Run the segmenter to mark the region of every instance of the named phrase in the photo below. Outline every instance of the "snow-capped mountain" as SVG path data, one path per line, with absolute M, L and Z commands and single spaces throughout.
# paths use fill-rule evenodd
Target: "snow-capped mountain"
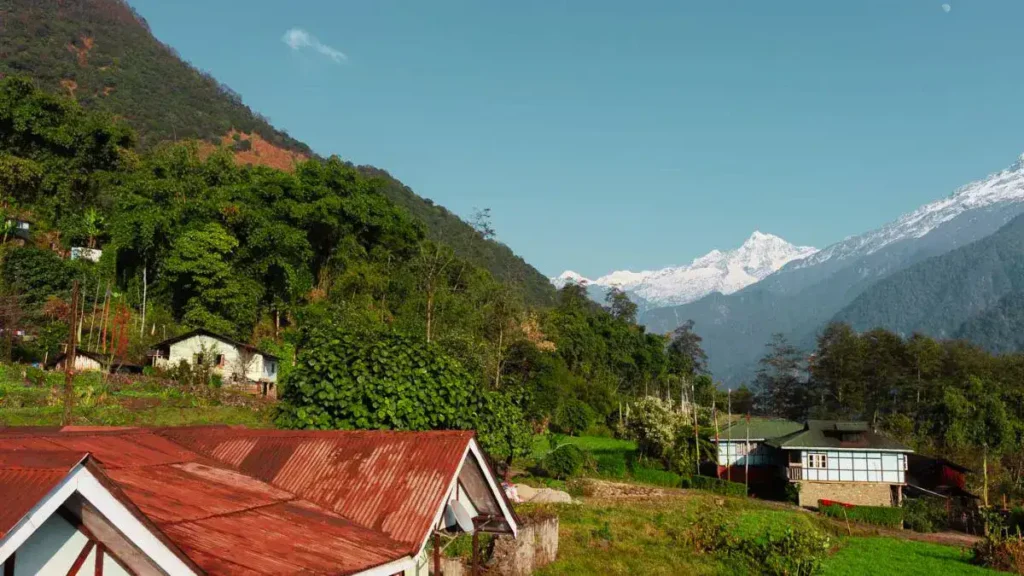
M 891 244 L 903 240 L 921 238 L 941 225 L 970 210 L 1005 202 L 1024 202 L 1024 153 L 1007 169 L 961 187 L 945 198 L 925 205 L 876 230 L 831 245 L 799 263 L 794 267 L 808 267 L 834 259 L 848 259 L 872 254 Z
M 626 291 L 635 300 L 640 300 L 650 307 L 676 305 L 694 301 L 712 292 L 729 294 L 757 282 L 790 262 L 808 257 L 818 252 L 815 248 L 790 244 L 778 236 L 755 231 L 739 248 L 729 251 L 714 250 L 687 265 L 670 267 L 659 270 L 637 272 L 629 271 L 616 271 L 591 281 L 574 271 L 566 271 L 551 281 L 559 287 L 572 282 L 600 288 L 602 292 L 616 286 Z
M 782 268 L 753 285 L 729 295 L 714 294 L 683 305 L 645 309 L 638 319 L 651 332 L 666 333 L 688 320 L 693 320 L 702 339 L 712 372 L 724 382 L 751 381 L 765 346 L 775 333 L 781 333 L 798 348 L 811 349 L 822 326 L 836 318 L 857 327 L 874 326 L 876 307 L 850 307 L 853 300 L 885 279 L 917 264 L 987 238 L 1024 212 L 1024 158 L 1023 154 L 1011 167 L 956 189 L 952 194 L 907 213 L 877 229 L 843 240 Z M 897 293 L 904 287 L 889 285 L 888 289 Z M 885 326 L 904 331 L 904 326 L 896 324 Z M 866 308 L 873 314 L 862 314 Z

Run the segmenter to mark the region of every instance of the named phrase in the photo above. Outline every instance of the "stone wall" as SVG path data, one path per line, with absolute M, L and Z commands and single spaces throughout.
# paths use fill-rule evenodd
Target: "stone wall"
M 823 499 L 856 505 L 871 506 L 893 506 L 892 485 L 885 483 L 863 482 L 826 482 L 800 481 L 799 505 L 805 507 L 818 507 L 818 501 Z
M 518 538 L 513 539 L 509 536 L 501 536 L 495 540 L 491 560 L 488 567 L 491 573 L 506 576 L 526 576 L 532 574 L 534 570 L 553 562 L 557 558 L 559 523 L 557 517 L 541 520 L 525 522 L 519 529 Z

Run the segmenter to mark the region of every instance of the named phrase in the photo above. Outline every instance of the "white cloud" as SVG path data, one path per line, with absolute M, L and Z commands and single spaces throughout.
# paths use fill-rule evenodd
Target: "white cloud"
M 305 30 L 300 28 L 291 28 L 286 32 L 282 38 L 283 42 L 295 51 L 306 49 L 312 49 L 321 54 L 327 57 L 336 63 L 342 63 L 348 59 L 344 53 L 332 47 L 322 43 L 314 36 Z
M 942 4 L 942 6 L 944 12 L 948 13 L 952 10 L 951 4 L 947 3 Z

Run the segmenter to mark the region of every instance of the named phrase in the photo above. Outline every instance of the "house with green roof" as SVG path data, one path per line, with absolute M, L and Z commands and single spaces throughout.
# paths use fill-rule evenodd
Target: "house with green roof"
M 908 460 L 911 449 L 870 429 L 867 423 L 818 420 L 810 420 L 803 424 L 782 420 L 765 420 L 748 424 L 741 420 L 728 427 L 718 440 L 718 476 L 736 481 L 748 480 L 752 484 L 780 479 L 799 487 L 799 502 L 801 506 L 816 507 L 821 499 L 857 505 L 898 506 L 902 500 Z

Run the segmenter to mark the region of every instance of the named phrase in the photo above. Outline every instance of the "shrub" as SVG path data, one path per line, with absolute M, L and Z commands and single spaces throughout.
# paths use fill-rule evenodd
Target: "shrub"
M 1019 536 L 1004 536 L 1001 530 L 994 530 L 985 538 L 974 545 L 973 550 L 975 563 L 992 569 L 1019 574 L 1024 574 L 1024 539 Z
M 562 431 L 571 435 L 577 435 L 586 430 L 593 424 L 594 418 L 593 410 L 586 404 L 578 400 L 569 400 L 563 404 L 558 414 L 557 424 Z
M 582 472 L 585 462 L 586 456 L 582 450 L 576 446 L 571 444 L 567 444 L 557 448 L 545 456 L 542 465 L 546 473 L 553 478 L 563 479 L 577 476 Z
M 903 509 L 894 507 L 862 506 L 848 507 L 834 503 L 829 504 L 824 501 L 819 501 L 819 510 L 823 515 L 834 518 L 847 519 L 858 522 L 892 528 L 900 528 L 903 523 Z
M 831 546 L 831 542 L 828 537 L 812 530 L 787 527 L 782 534 L 769 533 L 762 537 L 742 537 L 732 543 L 731 552 L 741 554 L 756 573 L 781 576 L 810 576 L 820 571 L 824 558 Z
M 32 366 L 28 366 L 25 371 L 25 378 L 32 386 L 39 387 L 45 387 L 47 384 L 47 379 L 45 371 L 39 368 Z
M 906 498 L 902 504 L 904 525 L 913 531 L 927 533 L 945 530 L 948 525 L 948 517 L 943 502 L 939 500 L 930 498 Z
M 673 411 L 671 401 L 663 400 L 653 397 L 645 397 L 636 401 L 631 407 L 627 430 L 630 436 L 636 439 L 639 452 L 645 456 L 662 459 L 670 455 L 674 447 L 677 429 L 683 423 L 681 414 Z
M 688 486 L 697 489 L 709 491 L 729 496 L 747 496 L 747 489 L 745 484 L 704 476 L 693 476 L 689 478 Z
M 574 478 L 565 482 L 565 489 L 571 496 L 576 497 L 584 496 L 586 497 L 593 496 L 596 492 L 593 481 L 585 478 Z

